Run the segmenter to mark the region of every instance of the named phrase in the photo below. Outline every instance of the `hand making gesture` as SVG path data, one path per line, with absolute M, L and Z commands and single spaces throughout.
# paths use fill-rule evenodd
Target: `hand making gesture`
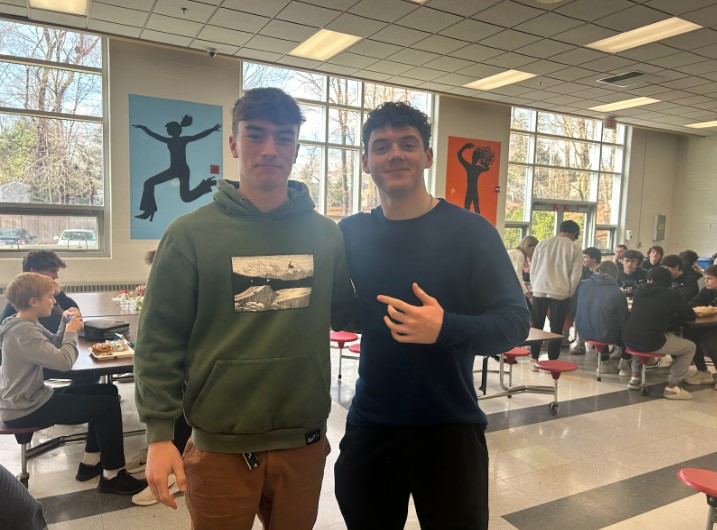
M 436 299 L 430 296 L 414 282 L 412 286 L 414 293 L 422 304 L 418 306 L 409 304 L 399 299 L 383 295 L 376 296 L 379 302 L 387 304 L 387 314 L 384 318 L 385 325 L 389 328 L 394 339 L 399 342 L 421 344 L 432 344 L 436 342 L 442 326 L 444 311 Z

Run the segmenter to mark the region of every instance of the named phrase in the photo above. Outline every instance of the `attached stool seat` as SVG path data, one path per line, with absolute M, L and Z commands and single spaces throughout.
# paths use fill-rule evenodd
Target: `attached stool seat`
M 650 359 L 655 358 L 659 359 L 664 357 L 665 354 L 646 352 L 640 352 L 626 348 L 625 352 L 640 359 L 641 363 L 641 380 L 640 387 L 642 395 L 646 396 L 650 394 L 650 390 L 646 383 L 646 371 L 647 365 Z
M 601 382 L 602 371 L 601 373 L 602 368 L 601 351 L 606 347 L 615 346 L 615 344 L 589 340 L 585 339 L 584 342 L 594 346 L 597 352 L 597 375 L 596 380 Z
M 512 388 L 512 383 L 513 365 L 517 364 L 517 358 L 522 357 L 529 356 L 531 351 L 520 347 L 516 347 L 502 354 L 504 363 L 509 365 L 508 374 L 508 386 Z M 509 394 L 508 397 L 510 398 L 513 396 Z
M 716 521 L 717 509 L 717 472 L 703 469 L 693 468 L 683 468 L 677 473 L 678 478 L 686 485 L 697 491 L 705 494 L 707 498 L 708 508 L 707 530 L 711 530 Z
M 360 350 L 361 346 L 360 343 L 356 343 L 349 345 L 349 346 L 348 350 L 353 353 L 358 354 L 356 355 L 360 354 Z
M 27 470 L 27 460 L 38 455 L 28 455 L 28 450 L 32 441 L 34 432 L 48 428 L 50 426 L 26 427 L 22 427 L 14 428 L 6 425 L 0 420 L 0 435 L 14 435 L 21 448 L 21 473 L 17 475 L 18 480 L 27 488 L 29 480 L 29 474 Z
M 352 356 L 347 356 L 343 354 L 343 349 L 346 343 L 351 342 L 358 340 L 358 335 L 354 333 L 341 331 L 330 331 L 330 341 L 336 343 L 339 349 L 340 356 L 339 361 L 339 367 L 338 378 L 341 379 L 342 377 L 341 368 L 342 370 L 342 360 L 344 357 L 351 358 L 356 358 Z
M 558 408 L 558 381 L 562 373 L 574 371 L 577 369 L 577 365 L 573 362 L 557 360 L 538 360 L 535 364 L 540 369 L 550 372 L 554 382 L 554 401 L 548 405 L 549 411 L 551 415 L 555 416 Z

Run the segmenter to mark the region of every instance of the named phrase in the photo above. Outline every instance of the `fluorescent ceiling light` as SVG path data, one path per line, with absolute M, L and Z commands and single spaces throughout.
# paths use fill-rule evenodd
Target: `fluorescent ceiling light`
M 536 74 L 528 73 L 515 70 L 510 70 L 488 77 L 463 85 L 463 87 L 487 91 L 503 86 L 516 83 L 525 80 L 536 77 Z
M 598 106 L 589 108 L 589 110 L 600 112 L 610 112 L 635 107 L 656 103 L 661 100 L 645 97 L 639 97 L 608 104 Z
M 686 127 L 694 128 L 699 129 L 715 127 L 717 127 L 717 120 L 715 121 L 703 122 L 686 125 Z
M 321 61 L 325 61 L 362 39 L 361 37 L 353 35 L 322 29 L 288 53 L 292 55 Z
M 679 18 L 674 17 L 656 23 L 645 26 L 585 45 L 586 47 L 609 53 L 616 53 L 647 44 L 692 31 L 703 28 L 701 26 Z
M 29 0 L 30 7 L 40 9 L 78 15 L 87 15 L 87 0 Z

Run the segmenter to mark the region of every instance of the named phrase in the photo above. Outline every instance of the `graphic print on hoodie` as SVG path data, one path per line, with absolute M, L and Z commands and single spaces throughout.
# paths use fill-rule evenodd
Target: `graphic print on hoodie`
M 309 307 L 313 283 L 314 267 L 313 254 L 287 255 L 232 257 L 232 286 L 235 312 L 256 312 L 302 308 Z

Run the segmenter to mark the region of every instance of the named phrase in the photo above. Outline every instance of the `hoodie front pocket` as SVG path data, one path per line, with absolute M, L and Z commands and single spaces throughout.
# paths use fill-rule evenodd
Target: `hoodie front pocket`
M 216 362 L 205 384 L 191 408 L 189 416 L 192 424 L 207 432 L 227 434 L 259 434 L 281 429 L 314 428 L 327 418 L 330 407 L 329 383 L 316 357 L 311 354 L 277 358 L 245 360 L 221 360 Z

